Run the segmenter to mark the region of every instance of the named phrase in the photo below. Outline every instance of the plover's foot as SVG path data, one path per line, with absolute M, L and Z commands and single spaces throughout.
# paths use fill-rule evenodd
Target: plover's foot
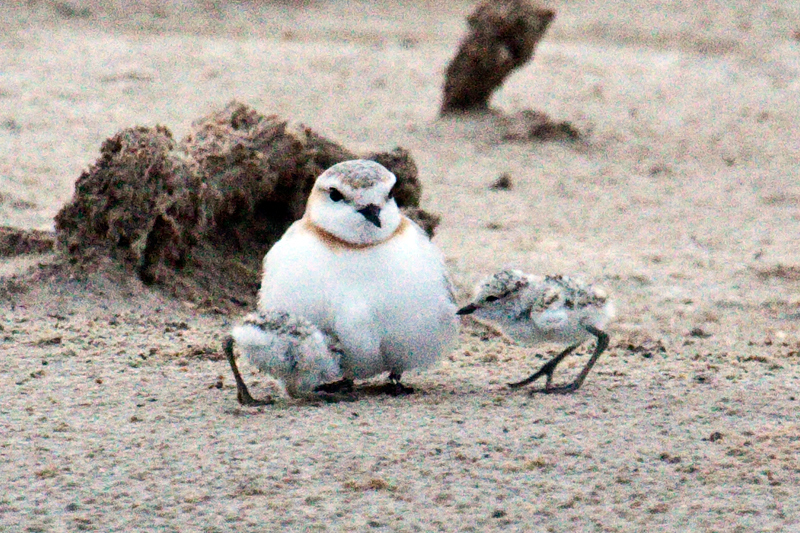
M 415 392 L 414 388 L 405 385 L 401 383 L 401 375 L 393 372 L 389 376 L 389 380 L 385 387 L 385 393 L 392 396 L 400 396 L 413 394 Z
M 276 402 L 269 396 L 262 400 L 258 400 L 253 398 L 245 386 L 245 387 L 237 391 L 237 399 L 240 405 L 250 407 L 265 406 L 274 404 Z
M 604 332 L 590 325 L 585 325 L 586 330 L 597 338 L 597 344 L 592 356 L 576 378 L 570 383 L 564 385 L 552 386 L 552 377 L 555 369 L 558 364 L 564 357 L 572 352 L 578 345 L 571 346 L 559 354 L 552 360 L 546 364 L 536 373 L 525 380 L 517 383 L 509 384 L 512 388 L 532 382 L 542 375 L 546 376 L 546 383 L 544 389 L 534 389 L 529 392 L 530 395 L 539 394 L 568 394 L 576 391 L 580 388 L 589 372 L 600 355 L 604 352 L 608 345 L 609 341 L 608 335 Z
M 507 384 L 509 388 L 516 389 L 514 388 L 519 388 L 535 381 L 542 376 L 547 375 L 550 379 L 555 367 L 552 363 L 554 361 L 550 361 L 545 365 L 538 371 L 527 378 L 517 382 L 510 382 Z
M 542 376 L 546 376 L 546 385 L 545 389 L 551 388 L 551 383 L 554 372 L 557 366 L 564 358 L 575 350 L 578 346 L 578 343 L 569 347 L 560 353 L 555 357 L 540 368 L 541 369 L 524 380 L 517 382 L 507 384 L 512 388 L 517 388 L 528 384 L 536 380 Z
M 538 394 L 569 394 L 579 389 L 580 388 L 580 384 L 573 382 L 565 385 L 546 387 L 542 389 L 531 389 L 528 394 L 531 396 Z

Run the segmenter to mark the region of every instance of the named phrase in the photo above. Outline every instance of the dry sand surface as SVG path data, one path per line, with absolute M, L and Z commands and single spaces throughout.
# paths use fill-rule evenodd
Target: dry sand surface
M 220 359 L 220 340 L 236 316 L 208 314 L 130 281 L 98 276 L 86 282 L 65 279 L 18 293 L 7 283 L 0 310 L 0 531 L 739 531 L 800 531 L 800 187 L 797 174 L 800 149 L 800 6 L 790 1 L 760 2 L 555 2 L 556 19 L 531 64 L 513 75 L 492 103 L 509 112 L 534 107 L 590 133 L 582 143 L 504 143 L 486 120 L 436 120 L 444 69 L 463 33 L 470 3 L 99 1 L 0 2 L 0 224 L 48 230 L 81 171 L 96 159 L 102 141 L 126 126 L 165 124 L 181 138 L 192 121 L 236 98 L 262 111 L 300 122 L 356 151 L 408 148 L 420 167 L 424 208 L 443 215 L 435 241 L 444 252 L 462 300 L 481 275 L 508 264 L 533 272 L 578 275 L 608 288 L 619 308 L 610 348 L 577 394 L 530 397 L 503 384 L 528 375 L 560 346 L 515 347 L 475 325 L 464 324 L 460 347 L 434 369 L 403 376 L 419 392 L 409 397 L 362 396 L 356 402 L 318 405 L 286 401 L 265 408 L 240 408 L 226 361 Z M 0 258 L 0 275 L 7 276 L 52 259 L 50 255 Z M 243 365 L 255 395 L 270 391 L 270 381 Z M 490 191 L 490 183 L 506 171 L 513 178 L 512 190 Z M 567 359 L 562 380 L 584 364 L 586 356 Z

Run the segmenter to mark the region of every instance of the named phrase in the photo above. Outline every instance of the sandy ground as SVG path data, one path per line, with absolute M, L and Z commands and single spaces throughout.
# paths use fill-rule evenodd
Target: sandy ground
M 508 112 L 533 107 L 590 132 L 587 144 L 503 144 L 486 121 L 436 121 L 442 73 L 464 29 L 465 3 L 76 2 L 0 2 L 0 224 L 47 230 L 80 172 L 96 159 L 102 140 L 127 126 L 167 124 L 180 139 L 193 120 L 237 98 L 260 110 L 301 122 L 354 150 L 409 148 L 420 166 L 425 207 L 444 216 L 437 237 L 462 296 L 483 274 L 508 264 L 533 272 L 577 274 L 607 287 L 620 308 L 609 349 L 581 390 L 571 396 L 543 397 L 506 389 L 504 383 L 527 375 L 560 347 L 519 348 L 466 323 L 459 348 L 432 371 L 407 373 L 404 380 L 419 390 L 412 397 L 363 396 L 358 402 L 327 405 L 285 402 L 267 408 L 241 409 L 218 343 L 235 317 L 199 314 L 192 306 L 146 290 L 139 283 L 99 278 L 87 283 L 67 280 L 4 298 L 0 311 L 0 531 L 657 531 L 800 531 L 800 249 L 800 190 L 797 161 L 800 150 L 800 9 L 796 2 L 596 2 L 555 2 L 558 17 L 532 64 L 513 76 L 493 101 Z M 1 276 L 51 259 L 50 255 L 1 259 Z M 488 185 L 504 171 L 514 178 L 511 191 L 490 191 Z M 255 394 L 270 390 L 269 380 L 244 367 Z M 574 356 L 563 365 L 565 378 L 587 359 Z

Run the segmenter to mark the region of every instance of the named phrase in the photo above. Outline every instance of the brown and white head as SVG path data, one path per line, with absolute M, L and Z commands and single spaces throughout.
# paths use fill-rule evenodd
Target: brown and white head
M 366 160 L 352 160 L 339 163 L 331 167 L 318 177 L 309 197 L 304 217 L 310 224 L 342 241 L 355 245 L 367 245 L 379 243 L 390 238 L 400 225 L 402 217 L 392 193 L 396 180 L 395 175 L 377 162 Z

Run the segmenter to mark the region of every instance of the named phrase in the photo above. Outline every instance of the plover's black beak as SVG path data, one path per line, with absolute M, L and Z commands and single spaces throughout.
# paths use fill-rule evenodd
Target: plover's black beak
M 471 303 L 463 307 L 456 312 L 457 315 L 465 315 L 470 314 L 479 309 L 479 307 Z
M 370 222 L 379 228 L 381 227 L 380 214 L 381 208 L 373 204 L 370 204 L 365 207 L 357 211 L 357 212 L 361 214 Z

